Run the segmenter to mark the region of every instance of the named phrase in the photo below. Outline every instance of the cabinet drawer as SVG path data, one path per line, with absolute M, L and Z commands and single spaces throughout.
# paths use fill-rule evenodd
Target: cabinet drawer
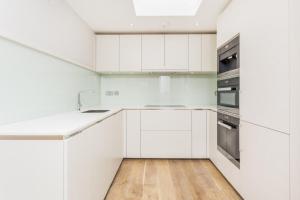
M 143 110 L 145 111 L 141 111 L 141 130 L 158 131 L 190 131 L 191 129 L 191 111 L 187 110 Z
M 172 132 L 166 131 L 142 131 L 141 150 L 141 157 L 144 158 L 191 158 L 191 132 L 185 131 Z

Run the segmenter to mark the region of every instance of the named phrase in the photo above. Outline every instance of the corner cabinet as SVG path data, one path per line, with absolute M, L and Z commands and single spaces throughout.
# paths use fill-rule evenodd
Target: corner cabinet
M 119 35 L 97 35 L 97 50 L 96 54 L 97 72 L 103 73 L 108 72 L 158 72 L 209 72 L 216 73 L 217 69 L 216 38 L 216 34 L 123 34 Z

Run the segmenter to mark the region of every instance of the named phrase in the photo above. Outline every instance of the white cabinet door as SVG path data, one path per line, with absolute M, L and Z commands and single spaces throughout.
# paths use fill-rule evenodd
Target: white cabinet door
M 194 110 L 196 111 L 192 111 L 192 158 L 207 158 L 207 111 L 203 110 Z
M 189 71 L 196 72 L 201 72 L 202 70 L 202 35 L 200 34 L 190 34 L 189 37 Z
M 202 37 L 202 71 L 207 72 L 217 72 L 217 42 L 216 35 L 214 34 L 203 34 Z
M 141 113 L 141 130 L 151 130 L 165 131 L 163 130 L 170 131 L 174 130 L 177 131 L 191 131 L 191 111 L 189 110 L 142 110 Z
M 0 170 L 0 200 L 18 200 L 22 199 L 27 200 L 64 200 L 64 189 L 63 185 L 64 179 L 63 175 L 64 171 L 64 150 L 62 141 L 24 140 L 0 140 L 0 155 L 1 159 Z
M 140 112 L 139 110 L 127 110 L 126 123 L 126 138 L 127 142 L 126 147 L 127 145 L 127 158 L 140 158 L 140 149 L 141 129 L 140 125 L 141 121 Z
M 96 71 L 101 72 L 114 72 L 119 71 L 119 35 L 98 35 L 96 39 Z
M 166 34 L 165 37 L 165 60 L 166 70 L 171 70 L 169 71 L 176 70 L 180 70 L 187 71 L 188 69 L 188 35 L 186 34 Z
M 285 134 L 244 122 L 242 122 L 241 125 L 240 135 L 241 161 L 242 187 L 242 194 L 245 199 L 250 200 L 267 200 L 265 199 L 280 200 L 289 199 L 289 136 Z
M 141 71 L 141 58 L 142 54 L 141 45 L 142 47 L 141 40 L 141 35 L 120 35 L 120 71 L 139 72 Z
M 207 119 L 207 123 L 208 141 L 209 139 L 208 146 L 209 146 L 208 151 L 209 157 L 214 163 L 216 162 L 217 146 L 217 113 L 213 111 L 208 111 Z
M 111 184 L 121 162 L 123 157 L 122 132 L 122 114 L 119 113 L 87 129 L 83 132 L 65 141 L 65 179 L 66 199 L 70 200 L 95 199 L 104 199 L 105 196 Z
M 153 70 L 155 71 L 164 69 L 164 35 L 160 34 L 149 34 L 151 35 L 144 34 L 146 35 L 142 35 L 142 67 L 143 71 L 149 71 Z
M 141 156 L 143 158 L 191 158 L 191 133 L 187 131 L 142 131 Z

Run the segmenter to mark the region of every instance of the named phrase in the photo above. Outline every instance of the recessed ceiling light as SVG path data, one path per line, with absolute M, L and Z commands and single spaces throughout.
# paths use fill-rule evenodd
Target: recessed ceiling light
M 134 24 L 132 23 L 129 25 L 132 27 L 134 27 Z
M 202 1 L 203 0 L 133 0 L 136 16 L 192 16 L 196 15 L 198 9 Z
M 195 22 L 195 26 L 199 26 L 200 25 L 199 22 Z

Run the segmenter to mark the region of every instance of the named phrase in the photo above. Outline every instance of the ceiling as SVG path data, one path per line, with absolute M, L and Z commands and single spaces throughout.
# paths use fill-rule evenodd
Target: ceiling
M 93 30 L 98 33 L 104 33 L 125 32 L 123 33 L 132 32 L 215 32 L 217 19 L 218 16 L 226 6 L 230 0 L 204 0 L 200 6 L 196 15 L 187 17 L 136 17 L 132 0 L 67 0 L 71 6 L 84 21 L 86 21 Z

